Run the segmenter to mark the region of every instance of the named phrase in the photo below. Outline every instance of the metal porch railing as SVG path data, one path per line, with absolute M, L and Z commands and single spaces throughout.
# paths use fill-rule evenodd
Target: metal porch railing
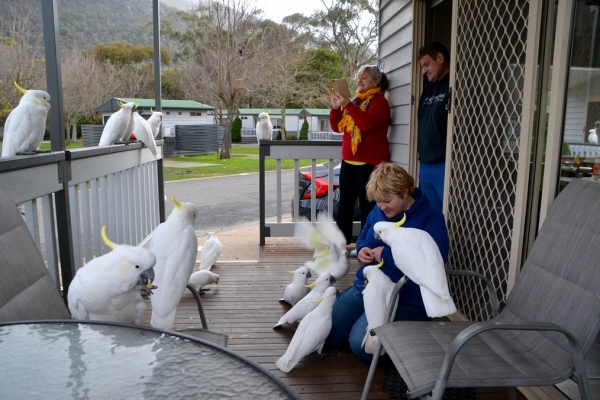
M 112 241 L 119 244 L 141 245 L 159 223 L 164 220 L 164 196 L 162 170 L 162 159 L 156 160 L 147 148 L 138 143 L 125 146 L 118 146 L 85 148 L 26 157 L 0 158 L 0 186 L 15 203 L 20 205 L 28 228 L 46 262 L 50 273 L 58 288 L 64 287 L 65 293 L 76 271 L 88 261 L 110 251 L 102 242 L 100 232 L 102 226 L 107 226 L 107 234 Z
M 294 227 L 299 218 L 299 161 L 305 159 L 311 160 L 311 186 L 315 188 L 317 159 L 326 159 L 329 163 L 328 176 L 333 177 L 333 161 L 341 157 L 341 141 L 262 141 L 259 148 L 259 162 L 260 236 L 260 246 L 265 245 L 265 237 L 292 237 L 294 233 Z M 281 160 L 290 159 L 294 160 L 294 186 L 296 190 L 293 202 L 293 222 L 282 222 L 282 202 L 291 200 L 282 198 L 282 191 Z M 266 216 L 265 165 L 265 159 L 275 159 L 277 164 L 276 171 L 276 189 L 277 218 L 276 222 L 266 222 Z M 311 220 L 316 221 L 316 194 L 314 189 L 311 193 Z M 328 210 L 333 210 L 333 185 L 328 185 Z M 360 233 L 360 222 L 355 221 L 353 231 L 356 236 Z

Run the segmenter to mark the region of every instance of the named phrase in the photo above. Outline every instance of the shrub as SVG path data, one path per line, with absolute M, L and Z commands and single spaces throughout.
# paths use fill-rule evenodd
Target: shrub
M 297 140 L 297 139 L 296 135 L 286 135 L 286 140 Z
M 241 134 L 242 122 L 241 120 L 237 115 L 232 122 L 231 133 L 231 138 L 232 142 L 241 142 Z
M 305 119 L 301 127 L 299 138 L 299 140 L 308 140 L 308 133 L 309 125 L 306 119 Z

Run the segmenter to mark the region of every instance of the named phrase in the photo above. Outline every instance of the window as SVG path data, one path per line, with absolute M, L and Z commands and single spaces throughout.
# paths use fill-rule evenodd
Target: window
M 166 112 L 166 115 L 170 115 L 170 112 Z

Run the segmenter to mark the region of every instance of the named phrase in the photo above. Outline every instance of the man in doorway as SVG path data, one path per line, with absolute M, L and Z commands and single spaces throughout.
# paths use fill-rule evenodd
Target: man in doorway
M 450 56 L 446 47 L 437 41 L 421 47 L 418 56 L 423 75 L 427 78 L 427 83 L 420 98 L 418 110 L 418 134 L 417 147 L 420 162 L 419 181 L 420 188 L 435 208 L 442 212 L 444 183 L 447 128 L 448 114 L 447 108 L 449 85 Z

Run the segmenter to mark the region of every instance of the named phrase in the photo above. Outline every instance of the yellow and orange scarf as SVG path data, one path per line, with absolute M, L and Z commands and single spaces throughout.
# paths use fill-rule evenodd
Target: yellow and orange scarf
M 347 133 L 351 135 L 351 145 L 352 153 L 355 154 L 359 145 L 357 144 L 361 142 L 361 131 L 355 124 L 348 111 L 344 110 L 344 115 L 338 125 L 339 132 Z M 354 101 L 357 106 L 360 101 L 359 107 L 362 111 L 366 111 L 371 99 L 376 95 L 381 93 L 381 89 L 377 87 L 378 88 L 373 88 L 363 93 L 357 92 Z

